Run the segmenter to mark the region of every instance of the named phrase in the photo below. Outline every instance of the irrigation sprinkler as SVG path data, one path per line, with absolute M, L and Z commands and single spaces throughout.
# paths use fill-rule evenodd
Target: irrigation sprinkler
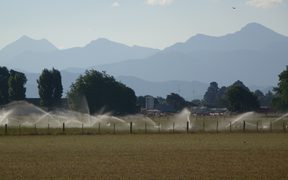
M 131 121 L 130 123 L 130 134 L 134 133 L 133 132 L 133 125 Z
M 246 128 L 246 123 L 247 122 L 243 121 L 243 132 L 245 132 Z
M 65 123 L 63 123 L 62 130 L 64 133 L 65 131 Z
M 49 135 L 50 127 L 49 123 L 48 122 L 48 126 L 47 129 Z
M 189 133 L 189 121 L 187 121 L 186 132 Z
M 147 132 L 147 123 L 145 121 L 145 135 Z
M 259 122 L 257 120 L 256 127 L 257 132 L 259 132 Z
M 272 127 L 273 129 L 272 125 L 272 121 L 270 119 L 270 132 L 272 132 Z
M 174 134 L 175 126 L 175 122 L 173 122 L 173 126 L 172 129 L 173 127 L 172 131 Z
M 232 131 L 232 125 L 231 121 L 229 122 L 230 134 Z
M 37 134 L 37 125 L 35 123 L 34 128 L 34 133 Z
M 101 124 L 99 122 L 98 127 L 98 132 L 100 135 L 101 131 Z
M 160 133 L 161 129 L 160 128 L 161 124 L 159 122 L 158 127 L 158 133 Z
M 283 131 L 286 132 L 286 126 L 287 122 L 286 124 L 283 120 Z

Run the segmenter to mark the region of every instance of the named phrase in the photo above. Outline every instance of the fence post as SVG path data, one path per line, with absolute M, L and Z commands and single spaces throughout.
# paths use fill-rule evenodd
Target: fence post
M 84 133 L 84 124 L 82 122 L 82 131 L 81 132 L 83 136 Z
M 205 132 L 205 120 L 203 120 L 203 132 Z
M 133 125 L 131 121 L 130 124 L 130 134 L 134 133 L 133 132 L 132 125 Z
M 9 133 L 8 132 L 8 126 L 9 125 L 5 124 L 5 134 Z
M 116 132 L 116 127 L 115 126 L 116 126 L 114 122 L 114 129 L 113 131 L 115 135 Z
M 216 130 L 217 134 L 219 131 L 218 130 L 219 126 L 219 122 L 217 118 Z

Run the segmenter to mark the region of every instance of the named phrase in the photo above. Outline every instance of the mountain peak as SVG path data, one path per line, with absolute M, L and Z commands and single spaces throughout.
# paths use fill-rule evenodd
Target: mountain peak
M 92 47 L 97 46 L 102 47 L 113 46 L 117 45 L 126 46 L 123 44 L 119 44 L 121 43 L 114 42 L 108 39 L 104 38 L 98 38 L 98 39 L 91 41 L 88 45 L 87 43 L 86 47 Z
M 35 40 L 26 35 L 21 36 L 18 40 Z
M 35 53 L 42 52 L 50 52 L 58 50 L 55 46 L 48 41 L 49 40 L 43 39 L 37 40 L 33 39 L 26 35 L 23 35 L 18 39 L 5 47 L 1 50 L 1 53 L 6 55 L 4 56 L 13 57 L 19 55 L 26 52 L 37 52 Z
M 273 32 L 272 30 L 268 28 L 261 24 L 253 22 L 254 23 L 250 23 L 243 27 L 240 31 L 241 33 L 241 31 L 244 32 L 242 31 L 254 33 L 257 32 L 261 32 L 266 31 Z

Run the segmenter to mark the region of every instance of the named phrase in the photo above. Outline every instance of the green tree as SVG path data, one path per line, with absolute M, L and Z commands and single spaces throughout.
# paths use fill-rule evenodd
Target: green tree
M 142 107 L 140 108 L 145 108 L 145 104 L 146 100 L 144 96 L 138 96 L 137 99 L 137 106 Z
M 256 96 L 248 90 L 242 86 L 237 86 L 239 85 L 233 86 L 233 85 L 228 89 L 227 93 L 227 97 L 229 104 L 229 110 L 233 112 L 245 112 L 259 109 L 259 102 Z
M 262 100 L 262 106 L 272 107 L 270 106 L 272 106 L 272 102 L 274 97 L 274 94 L 270 91 L 268 91 L 265 95 L 264 100 Z
M 57 70 L 53 68 L 51 74 L 52 72 L 53 84 L 53 90 L 52 97 L 54 105 L 59 105 L 61 104 L 61 100 L 63 91 L 62 80 L 60 71 Z
M 171 93 L 170 95 L 167 95 L 166 100 L 166 102 L 175 108 L 175 110 L 179 111 L 188 106 L 189 104 L 190 103 L 186 102 L 184 98 L 179 95 L 175 93 Z
M 285 70 L 279 74 L 279 80 L 278 87 L 274 88 L 275 93 L 276 91 L 275 97 L 272 102 L 273 103 L 273 107 L 276 109 L 284 111 L 288 110 L 288 65 Z
M 10 75 L 8 69 L 5 67 L 0 67 L 0 105 L 4 105 L 4 104 L 8 103 L 9 99 L 8 88 L 8 80 Z
M 241 87 L 247 91 L 250 91 L 248 87 L 244 85 L 244 83 L 242 81 L 238 80 L 231 85 L 234 87 L 236 86 Z
M 228 107 L 229 103 L 227 97 L 227 92 L 228 88 L 224 86 L 220 88 L 217 95 L 217 107 L 222 107 L 220 108 Z
M 16 100 L 16 101 L 20 100 L 24 100 L 26 96 L 25 97 L 26 90 L 25 85 L 27 81 L 27 79 L 24 73 L 19 72 L 12 70 L 11 69 L 10 74 L 8 81 L 8 87 L 9 100 L 12 101 Z
M 95 70 L 87 70 L 84 75 L 80 75 L 78 79 L 72 84 L 70 90 L 67 94 L 69 107 L 75 110 L 79 110 L 84 109 L 80 103 L 84 97 L 87 101 L 87 104 L 89 108 L 89 111 L 91 114 L 99 112 L 101 110 L 105 112 L 111 112 L 117 114 L 130 114 L 136 112 L 136 98 L 135 93 L 132 89 L 121 83 L 115 80 L 114 77 L 109 75 L 104 72 L 99 72 Z
M 218 94 L 219 88 L 217 83 L 215 82 L 211 82 L 210 85 L 207 90 L 204 96 L 204 104 L 208 106 L 215 107 L 216 107 L 218 102 L 217 103 L 218 99 Z
M 44 69 L 39 77 L 38 81 L 37 79 L 38 86 L 38 90 L 40 98 L 40 102 L 41 106 L 49 107 L 48 108 L 48 109 L 54 106 L 59 105 L 62 95 L 63 89 L 61 79 L 61 75 L 59 71 L 53 68 L 52 70 Z

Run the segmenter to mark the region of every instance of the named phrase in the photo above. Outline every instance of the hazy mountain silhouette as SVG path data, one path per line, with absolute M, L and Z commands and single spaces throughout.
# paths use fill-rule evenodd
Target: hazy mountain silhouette
M 111 63 L 118 62 L 129 59 L 137 59 L 149 57 L 160 50 L 150 48 L 146 48 L 138 46 L 130 47 L 119 43 L 113 42 L 103 38 L 92 41 L 84 47 L 78 47 L 56 51 L 57 49 L 52 45 L 50 49 L 45 47 L 50 47 L 48 41 L 40 40 L 34 40 L 26 36 L 24 36 L 16 41 L 8 45 L 0 51 L 0 62 L 4 65 L 29 71 L 36 72 L 40 72 L 44 68 L 49 68 L 53 67 L 57 68 L 62 69 L 70 67 L 80 67 L 84 68 L 95 65 Z M 3 54 L 8 54 L 7 52 L 14 55 L 8 57 Z
M 257 23 L 251 23 L 246 26 L 237 32 L 220 37 L 213 37 L 202 35 L 196 35 L 184 43 L 178 43 L 167 48 L 155 55 L 145 59 L 139 60 L 132 60 L 119 63 L 96 66 L 97 69 L 104 70 L 116 76 L 123 75 L 140 77 L 146 80 L 166 81 L 169 80 L 179 80 L 190 81 L 195 80 L 203 82 L 217 81 L 221 84 L 229 84 L 239 79 L 248 84 L 265 86 L 276 85 L 278 78 L 278 74 L 285 68 L 288 63 L 288 38 L 273 31 Z
M 247 50 L 261 50 L 275 44 L 280 43 L 285 43 L 287 48 L 288 38 L 265 27 L 265 26 L 255 23 L 250 23 L 237 32 L 223 36 L 217 37 L 210 36 L 199 34 L 190 38 L 186 42 L 182 43 L 177 43 L 165 49 L 164 51 L 173 51 L 185 53 L 193 53 L 199 51 L 224 51 Z
M 37 40 L 35 40 L 27 36 L 23 36 L 19 38 L 19 39 L 12 43 L 6 46 L 0 51 L 0 55 L 3 56 L 5 56 L 5 58 L 10 58 L 18 56 L 22 54 L 23 53 L 32 52 L 36 52 L 38 53 L 42 52 L 44 53 L 56 51 L 58 50 L 55 46 L 45 39 Z

